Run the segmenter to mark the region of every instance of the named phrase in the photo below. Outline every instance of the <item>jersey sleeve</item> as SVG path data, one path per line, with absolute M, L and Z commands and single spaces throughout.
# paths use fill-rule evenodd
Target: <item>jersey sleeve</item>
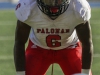
M 85 22 L 89 20 L 91 17 L 91 9 L 89 3 L 85 0 L 74 0 L 74 8 L 76 17 L 80 20 L 82 21 L 80 22 Z
M 29 0 L 19 0 L 19 1 L 15 9 L 15 14 L 18 20 L 22 21 L 23 22 L 28 19 L 28 17 L 30 14 L 30 4 Z

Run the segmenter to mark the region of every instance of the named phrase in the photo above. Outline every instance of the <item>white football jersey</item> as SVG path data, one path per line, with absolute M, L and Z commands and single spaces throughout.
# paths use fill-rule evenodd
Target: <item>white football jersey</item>
M 48 49 L 60 50 L 59 49 L 67 48 L 68 46 L 76 44 L 78 41 L 78 39 L 75 29 L 76 26 L 89 20 L 91 16 L 91 10 L 89 5 L 87 1 L 85 0 L 71 0 L 71 1 L 67 10 L 56 19 L 54 20 L 51 19 L 46 15 L 38 8 L 36 0 L 20 0 L 16 8 L 15 14 L 16 12 L 16 17 L 21 21 L 29 25 L 30 27 L 31 25 L 31 32 L 29 37 L 32 42 L 36 45 L 43 48 Z

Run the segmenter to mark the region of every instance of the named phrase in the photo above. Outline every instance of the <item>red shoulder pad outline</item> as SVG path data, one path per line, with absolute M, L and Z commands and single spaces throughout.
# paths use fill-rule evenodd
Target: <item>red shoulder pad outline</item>
M 15 9 L 16 11 L 19 7 L 20 9 L 21 4 L 22 3 L 18 3 Z

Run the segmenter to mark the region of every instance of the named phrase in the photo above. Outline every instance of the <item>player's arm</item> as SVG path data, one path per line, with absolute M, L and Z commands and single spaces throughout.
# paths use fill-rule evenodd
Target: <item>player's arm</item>
M 25 73 L 25 43 L 27 42 L 30 31 L 31 27 L 24 23 L 18 20 L 17 23 L 15 35 L 15 39 L 14 50 L 14 56 L 15 66 L 17 74 L 17 75 L 24 75 Z M 22 73 L 23 74 L 21 74 L 21 73 Z
M 82 45 L 82 70 L 83 74 L 85 72 L 88 74 L 86 75 L 90 75 L 88 73 L 91 68 L 93 56 L 92 58 L 93 50 L 92 36 L 90 23 L 88 20 L 86 23 L 83 23 L 77 26 L 76 29 L 77 34 L 80 41 Z M 80 75 L 81 75 L 81 74 L 80 73 Z

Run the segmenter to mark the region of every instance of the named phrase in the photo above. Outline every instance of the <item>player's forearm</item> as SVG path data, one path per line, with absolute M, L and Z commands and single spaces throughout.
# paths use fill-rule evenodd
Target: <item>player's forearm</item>
M 72 75 L 91 75 L 91 68 L 93 56 L 92 53 L 93 55 L 93 44 L 89 42 L 89 43 L 82 45 L 82 66 L 81 73 L 76 73 Z
M 88 44 L 84 46 L 83 45 L 82 52 L 82 69 L 90 69 L 92 64 L 93 54 L 93 45 L 94 44 L 90 43 Z
M 90 69 L 91 68 L 91 64 L 92 64 L 92 53 L 88 53 L 85 55 L 82 56 L 82 69 Z M 87 55 L 87 54 L 89 54 Z
M 20 44 L 20 45 L 17 43 L 15 43 L 14 50 L 14 58 L 16 71 L 25 71 L 25 46 Z

